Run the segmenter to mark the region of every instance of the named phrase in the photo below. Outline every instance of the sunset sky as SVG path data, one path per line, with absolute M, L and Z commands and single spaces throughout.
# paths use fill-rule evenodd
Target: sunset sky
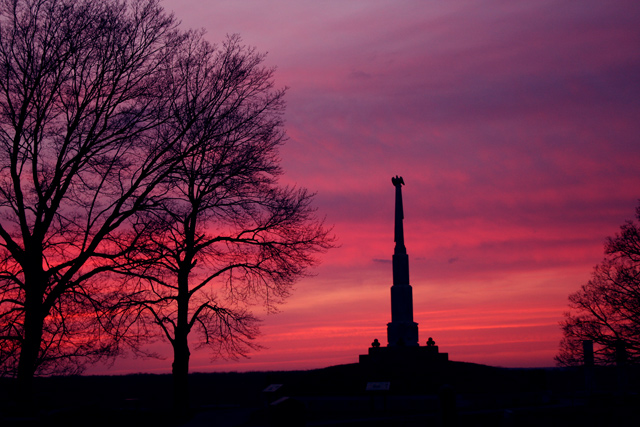
M 558 325 L 567 306 L 567 297 L 589 279 L 593 266 L 602 259 L 604 238 L 617 232 L 622 222 L 633 217 L 640 191 L 640 1 L 437 1 L 165 0 L 165 9 L 173 10 L 184 28 L 204 28 L 211 43 L 222 41 L 227 34 L 239 33 L 246 44 L 268 53 L 267 64 L 276 67 L 276 85 L 287 88 L 286 130 L 290 139 L 281 151 L 284 184 L 294 184 L 317 192 L 315 206 L 333 228 L 340 246 L 326 254 L 313 276 L 300 281 L 280 314 L 265 316 L 258 344 L 267 347 L 240 361 L 212 361 L 205 350 L 192 350 L 191 371 L 308 369 L 358 361 L 375 337 L 386 345 L 386 325 L 390 320 L 391 255 L 393 251 L 394 175 L 404 176 L 405 233 L 414 298 L 414 318 L 419 324 L 421 346 L 430 336 L 452 360 L 510 367 L 551 367 L 562 335 Z M 170 372 L 171 358 L 163 360 L 122 359 L 110 369 L 96 365 L 87 373 Z M 168 343 L 158 343 L 155 348 L 170 355 Z

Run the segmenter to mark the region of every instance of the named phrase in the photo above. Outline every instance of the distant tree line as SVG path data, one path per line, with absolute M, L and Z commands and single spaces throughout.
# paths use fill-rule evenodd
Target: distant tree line
M 86 364 L 115 357 L 127 350 L 144 354 L 144 343 L 161 335 L 172 344 L 176 407 L 185 408 L 191 332 L 198 332 L 197 345 L 210 346 L 214 356 L 238 356 L 257 346 L 258 320 L 248 309 L 257 303 L 272 311 L 288 296 L 294 282 L 316 263 L 316 255 L 332 246 L 333 238 L 311 205 L 312 195 L 303 189 L 281 186 L 278 149 L 286 139 L 283 128 L 284 90 L 274 88 L 274 69 L 264 66 L 265 56 L 242 44 L 239 36 L 230 36 L 218 46 L 208 43 L 201 32 L 180 30 L 174 17 L 164 12 L 156 0 L 1 0 L 0 13 L 0 372 L 17 378 L 20 396 L 27 401 L 36 375 L 81 373 Z

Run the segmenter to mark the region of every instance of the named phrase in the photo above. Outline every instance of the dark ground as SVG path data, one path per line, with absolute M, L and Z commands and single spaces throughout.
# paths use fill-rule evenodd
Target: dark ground
M 640 369 L 628 366 L 623 372 L 614 367 L 594 367 L 590 388 L 586 386 L 584 368 L 510 369 L 458 362 L 414 369 L 367 370 L 356 364 L 306 371 L 196 374 L 190 376 L 192 414 L 180 420 L 171 414 L 171 375 L 82 376 L 37 378 L 35 401 L 28 414 L 18 413 L 13 397 L 15 385 L 11 379 L 0 379 L 0 426 L 134 426 L 275 426 L 297 425 L 372 426 L 430 426 L 447 425 L 470 426 L 599 426 L 636 425 L 640 417 L 639 379 Z M 390 391 L 366 392 L 366 384 L 375 381 L 390 381 Z M 269 384 L 284 384 L 276 393 L 262 392 Z

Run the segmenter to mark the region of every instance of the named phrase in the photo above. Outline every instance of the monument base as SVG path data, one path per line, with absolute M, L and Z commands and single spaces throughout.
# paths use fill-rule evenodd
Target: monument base
M 415 322 L 401 322 L 397 321 L 395 322 L 391 322 L 387 324 L 388 347 L 419 347 L 418 338 L 418 324 Z
M 418 366 L 434 365 L 446 363 L 448 360 L 448 353 L 440 353 L 437 346 L 413 346 L 409 347 L 372 347 L 368 349 L 368 354 L 359 356 L 359 364 L 370 368 L 396 366 L 397 367 L 404 367 L 410 370 Z

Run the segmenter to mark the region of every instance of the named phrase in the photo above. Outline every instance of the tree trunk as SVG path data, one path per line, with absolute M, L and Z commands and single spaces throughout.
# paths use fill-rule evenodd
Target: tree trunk
M 189 408 L 189 400 L 188 377 L 190 353 L 186 333 L 179 333 L 176 331 L 175 339 L 173 343 L 174 355 L 174 360 L 172 365 L 173 387 L 173 396 L 174 410 L 180 415 L 185 415 Z
M 33 395 L 33 380 L 38 364 L 38 360 L 43 333 L 44 317 L 42 313 L 42 295 L 35 291 L 33 287 L 27 287 L 25 302 L 24 335 L 19 358 L 17 374 L 18 389 L 17 397 L 21 406 L 28 408 L 31 403 Z
M 188 289 L 188 282 L 189 268 L 182 268 L 178 275 L 178 295 L 177 302 L 178 306 L 177 321 L 173 343 L 174 355 L 174 360 L 172 365 L 174 409 L 178 415 L 186 415 L 189 409 L 188 380 L 190 353 L 188 343 L 189 326 L 188 321 L 189 296 Z M 188 266 L 188 262 L 182 265 Z

